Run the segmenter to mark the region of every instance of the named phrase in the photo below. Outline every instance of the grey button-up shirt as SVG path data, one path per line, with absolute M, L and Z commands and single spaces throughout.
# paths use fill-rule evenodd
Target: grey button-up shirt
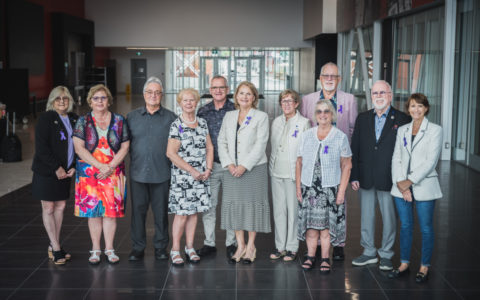
M 170 179 L 170 175 L 171 163 L 166 154 L 170 124 L 178 117 L 171 111 L 162 107 L 153 114 L 148 113 L 145 106 L 137 109 L 127 114 L 127 122 L 131 137 L 130 144 L 130 175 L 132 180 L 144 183 L 161 183 Z

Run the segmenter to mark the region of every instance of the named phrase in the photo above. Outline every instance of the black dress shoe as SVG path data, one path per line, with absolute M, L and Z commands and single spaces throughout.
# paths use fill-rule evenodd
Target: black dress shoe
M 345 257 L 344 252 L 344 247 L 336 246 L 334 247 L 333 248 L 333 260 L 336 261 L 344 261 Z
M 407 267 L 405 270 L 401 271 L 398 270 L 400 269 L 395 269 L 388 273 L 387 277 L 390 279 L 395 279 L 401 277 L 410 273 L 410 269 Z
M 418 272 L 415 279 L 416 283 L 423 283 L 427 281 L 428 280 L 429 272 L 425 273 L 427 274 L 420 272 Z
M 232 257 L 235 253 L 237 249 L 237 246 L 236 246 L 232 244 L 232 245 L 227 246 L 226 249 L 226 254 L 228 259 L 231 259 Z
M 155 249 L 155 259 L 158 260 L 167 260 L 168 258 L 168 254 L 165 248 L 159 248 Z
M 216 247 L 208 246 L 209 245 L 204 245 L 203 247 L 197 250 L 196 249 L 197 254 L 201 257 L 204 257 L 216 252 L 217 251 Z
M 143 259 L 144 255 L 144 251 L 132 250 L 129 255 L 128 261 L 138 261 Z

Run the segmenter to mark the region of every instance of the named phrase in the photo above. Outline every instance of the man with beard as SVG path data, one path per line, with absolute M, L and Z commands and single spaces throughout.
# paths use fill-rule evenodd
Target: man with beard
M 302 99 L 301 114 L 309 119 L 312 127 L 316 126 L 315 111 L 316 103 L 320 100 L 330 100 L 337 113 L 337 120 L 335 126 L 347 135 L 350 143 L 357 115 L 357 104 L 353 95 L 337 89 L 342 77 L 338 73 L 338 68 L 336 64 L 329 62 L 322 66 L 319 79 L 322 87 L 320 91 L 306 95 Z M 333 260 L 340 261 L 344 261 L 344 256 L 345 238 L 338 238 L 333 246 Z M 316 256 L 321 258 L 321 248 L 319 239 Z M 345 220 L 338 220 L 337 225 L 347 221 Z M 342 236 L 346 237 L 346 232 Z M 347 209 L 345 201 L 345 210 Z
M 363 266 L 378 263 L 377 252 L 380 257 L 380 270 L 393 270 L 391 259 L 394 254 L 392 248 L 394 244 L 396 231 L 396 219 L 393 199 L 390 193 L 392 186 L 391 163 L 396 139 L 397 129 L 410 121 L 410 117 L 391 106 L 392 92 L 390 85 L 386 81 L 380 80 L 372 85 L 371 94 L 374 108 L 358 115 L 353 133 L 351 146 L 352 150 L 352 169 L 350 179 L 352 189 L 359 192 L 361 211 L 361 245 L 364 249 L 363 254 L 351 261 L 354 266 Z M 377 200 L 382 215 L 383 227 L 382 244 L 378 251 L 375 247 L 375 207 Z

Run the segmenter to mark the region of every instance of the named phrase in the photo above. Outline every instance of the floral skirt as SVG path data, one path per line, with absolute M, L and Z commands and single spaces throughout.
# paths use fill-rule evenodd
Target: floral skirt
M 123 217 L 125 213 L 125 202 L 127 193 L 126 188 L 126 180 L 124 163 L 120 164 L 116 169 L 114 173 L 104 180 L 97 179 L 96 176 L 99 172 L 97 168 L 81 160 L 78 159 L 76 169 L 75 194 L 75 216 L 91 218 L 98 217 L 109 217 L 114 218 L 119 217 Z
M 303 241 L 307 230 L 310 229 L 320 230 L 329 229 L 332 246 L 337 246 L 343 241 L 345 240 L 346 231 L 345 212 L 345 204 L 337 205 L 336 203 L 337 187 L 332 187 L 322 188 L 319 179 L 318 182 L 313 182 L 311 188 L 302 184 L 302 203 L 299 202 L 298 217 L 298 239 Z

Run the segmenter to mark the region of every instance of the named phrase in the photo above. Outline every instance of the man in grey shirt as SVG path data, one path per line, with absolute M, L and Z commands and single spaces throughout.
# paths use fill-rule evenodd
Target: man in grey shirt
M 145 105 L 127 114 L 127 121 L 131 136 L 130 153 L 130 184 L 132 200 L 132 215 L 131 228 L 132 250 L 129 256 L 129 261 L 136 261 L 143 258 L 146 245 L 146 238 L 145 223 L 149 204 L 151 205 L 154 217 L 155 231 L 153 242 L 155 249 L 155 258 L 161 260 L 168 259 L 166 248 L 169 242 L 168 227 L 168 217 L 167 213 L 171 164 L 166 155 L 166 151 L 170 126 L 172 122 L 176 119 L 176 115 L 171 111 L 161 106 L 163 87 L 162 82 L 156 77 L 150 77 L 146 82 L 143 89 Z

